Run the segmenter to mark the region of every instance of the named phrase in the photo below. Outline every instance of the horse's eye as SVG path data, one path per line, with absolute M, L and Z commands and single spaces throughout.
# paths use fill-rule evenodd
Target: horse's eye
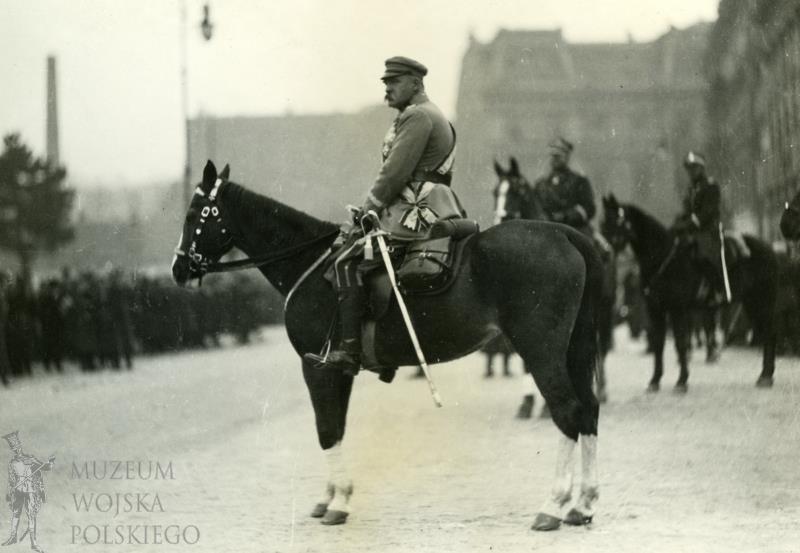
M 219 215 L 219 211 L 217 207 L 216 206 L 211 209 L 211 213 L 215 216 L 217 216 Z
M 210 209 L 208 206 L 204 206 L 206 207 L 203 207 L 201 214 L 202 217 L 207 217 L 210 211 Z

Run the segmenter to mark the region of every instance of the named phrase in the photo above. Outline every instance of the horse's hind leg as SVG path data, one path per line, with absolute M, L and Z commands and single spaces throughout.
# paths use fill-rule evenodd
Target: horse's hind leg
M 597 434 L 580 434 L 582 469 L 581 494 L 577 502 L 564 518 L 565 523 L 572 525 L 584 525 L 590 523 L 594 515 L 594 503 L 599 497 L 598 489 L 597 458 Z
M 319 369 L 304 362 L 303 373 L 311 398 L 314 410 L 319 442 L 325 453 L 329 469 L 329 479 L 323 496 L 312 511 L 311 517 L 322 518 L 321 523 L 328 525 L 343 524 L 349 515 L 349 501 L 353 488 L 344 457 L 342 443 L 350 394 L 352 389 L 353 377 L 334 370 Z
M 539 332 L 530 327 L 529 319 L 515 326 L 515 330 L 506 334 L 512 338 L 513 344 L 533 376 L 542 395 L 550 408 L 553 421 L 562 433 L 559 442 L 554 483 L 549 496 L 541 508 L 534 521 L 532 528 L 536 530 L 552 530 L 558 528 L 563 517 L 563 511 L 572 498 L 572 488 L 576 446 L 585 412 L 571 382 L 566 366 L 567 357 L 566 352 L 571 328 L 565 326 L 562 320 L 554 320 L 552 325 L 541 324 Z

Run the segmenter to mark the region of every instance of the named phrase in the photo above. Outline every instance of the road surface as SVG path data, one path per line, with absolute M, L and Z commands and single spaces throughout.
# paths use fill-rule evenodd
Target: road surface
M 511 365 L 517 377 L 483 379 L 484 359 L 477 355 L 432 368 L 446 407 L 435 409 L 424 381 L 410 379 L 413 369 L 402 369 L 393 385 L 382 384 L 371 372 L 358 376 L 351 404 L 346 449 L 355 483 L 351 517 L 345 526 L 325 527 L 307 515 L 322 492 L 328 472 L 314 432 L 313 415 L 298 363 L 281 328 L 269 328 L 256 344 L 209 351 L 138 359 L 135 371 L 39 376 L 0 391 L 0 434 L 18 430 L 26 452 L 45 458 L 54 452 L 58 462 L 45 477 L 48 498 L 39 515 L 39 542 L 47 552 L 99 551 L 296 552 L 384 552 L 538 551 L 553 552 L 800 551 L 800 359 L 779 358 L 774 389 L 755 389 L 760 362 L 755 350 L 729 349 L 716 366 L 705 365 L 697 351 L 687 396 L 670 392 L 678 371 L 670 350 L 662 393 L 644 394 L 652 363 L 622 331 L 617 334 L 617 348 L 607 361 L 610 402 L 601 408 L 599 453 L 601 493 L 593 525 L 541 534 L 528 529 L 551 484 L 557 431 L 549 420 L 514 420 L 522 389 L 519 359 Z M 8 534 L 10 509 L 4 503 L 0 508 L 0 538 Z M 0 463 L 9 463 L 11 451 L 0 448 Z M 16 544 L 5 551 L 28 551 L 29 544 Z

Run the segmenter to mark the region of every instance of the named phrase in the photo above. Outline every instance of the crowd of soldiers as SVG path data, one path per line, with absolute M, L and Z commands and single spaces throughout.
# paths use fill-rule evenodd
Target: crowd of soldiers
M 256 273 L 240 272 L 206 277 L 198 290 L 177 288 L 169 275 L 155 276 L 114 270 L 101 272 L 84 271 L 76 274 L 65 268 L 59 276 L 38 280 L 0 272 L 0 376 L 5 384 L 13 377 L 32 375 L 35 365 L 40 364 L 45 371 L 63 371 L 67 363 L 78 365 L 82 371 L 95 371 L 105 367 L 114 369 L 133 368 L 135 355 L 170 352 L 190 348 L 207 348 L 220 346 L 220 335 L 228 335 L 241 344 L 248 342 L 254 332 L 263 325 L 282 322 L 281 297 Z

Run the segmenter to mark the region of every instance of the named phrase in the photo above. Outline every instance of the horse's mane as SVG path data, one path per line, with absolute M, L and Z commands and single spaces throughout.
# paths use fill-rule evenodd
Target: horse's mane
M 640 233 L 645 233 L 649 236 L 651 236 L 660 242 L 671 242 L 670 231 L 653 216 L 637 206 L 630 204 L 622 204 L 632 224 L 638 229 Z
M 641 261 L 643 272 L 649 272 L 657 267 L 669 253 L 673 244 L 673 238 L 671 232 L 653 216 L 637 206 L 630 204 L 622 204 L 628 218 L 635 229 L 639 239 L 637 244 L 630 244 Z
M 330 222 L 321 220 L 264 195 L 249 190 L 243 186 L 229 181 L 223 190 L 226 204 L 236 211 L 238 217 L 247 222 L 246 226 L 249 231 L 258 236 L 274 234 L 275 228 L 274 221 L 279 220 L 285 234 L 312 238 L 334 230 L 337 226 Z

